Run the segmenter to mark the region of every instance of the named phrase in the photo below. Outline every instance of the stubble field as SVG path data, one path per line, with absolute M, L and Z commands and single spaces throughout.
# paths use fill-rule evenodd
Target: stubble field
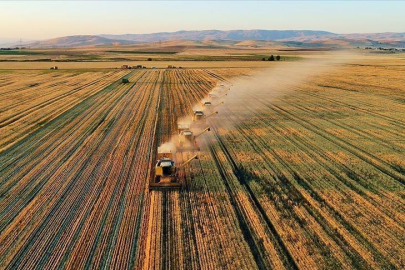
M 405 120 L 405 62 L 395 58 L 387 65 L 371 61 L 342 64 L 294 83 L 288 69 L 289 63 L 283 63 L 284 72 L 278 72 L 273 80 L 264 81 L 259 92 L 240 83 L 254 77 L 261 69 L 247 67 L 235 68 L 197 68 L 170 70 L 111 70 L 9 71 L 0 73 L 0 246 L 0 268 L 17 269 L 45 268 L 186 269 L 338 269 L 400 269 L 405 267 Z M 191 115 L 193 107 L 207 96 L 217 83 L 235 84 L 216 115 L 207 121 L 212 130 L 199 138 L 199 159 L 182 169 L 184 188 L 180 191 L 148 191 L 148 183 L 153 171 L 157 147 L 177 133 L 177 120 Z M 175 155 L 178 163 L 190 157 L 193 153 L 186 152 Z M 131 83 L 120 84 L 125 76 Z M 265 71 L 271 78 L 271 67 Z

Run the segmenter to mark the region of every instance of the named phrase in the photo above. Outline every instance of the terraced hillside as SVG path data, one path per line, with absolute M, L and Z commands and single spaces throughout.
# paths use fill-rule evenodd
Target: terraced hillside
M 400 269 L 405 267 L 405 141 L 403 137 L 405 130 L 405 65 L 386 66 L 345 65 L 332 72 L 313 77 L 296 85 L 289 84 L 287 73 L 268 88 L 286 90 L 284 95 L 275 95 L 238 86 L 237 76 L 249 77 L 256 72 L 246 68 L 232 69 L 137 70 L 133 71 L 57 71 L 53 72 L 27 71 L 3 73 L 0 80 L 0 123 L 0 268 L 66 268 L 219 269 L 306 269 L 327 268 L 362 269 L 371 268 Z M 147 185 L 152 172 L 157 147 L 177 133 L 177 119 L 189 116 L 194 105 L 200 102 L 218 82 L 235 83 L 223 106 L 218 107 L 219 114 L 208 121 L 211 131 L 199 138 L 199 159 L 182 169 L 184 188 L 180 191 L 148 191 Z M 185 152 L 176 154 L 176 162 L 186 161 L 193 153 Z M 130 84 L 120 84 L 123 77 L 129 78 Z

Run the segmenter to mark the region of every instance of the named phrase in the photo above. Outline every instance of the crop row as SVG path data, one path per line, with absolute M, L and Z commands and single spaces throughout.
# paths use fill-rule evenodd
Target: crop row
M 350 95 L 344 90 L 313 89 L 308 82 L 308 88 L 290 89 L 295 93 L 276 100 L 260 93 L 244 93 L 238 102 L 226 105 L 225 117 L 212 118 L 210 126 L 216 127 L 217 141 L 211 145 L 221 144 L 224 153 L 229 152 L 228 162 L 235 160 L 234 173 L 246 187 L 248 194 L 258 202 L 257 209 L 263 209 L 263 218 L 270 220 L 277 233 L 298 266 L 307 268 L 324 266 L 333 267 L 400 267 L 404 263 L 402 246 L 404 242 L 403 211 L 404 201 L 403 170 L 383 157 L 390 155 L 398 159 L 404 152 L 399 140 L 391 131 L 400 128 L 403 124 L 386 113 L 394 106 L 399 110 L 396 117 L 404 112 L 390 96 L 386 97 L 387 104 L 367 107 L 364 102 L 374 100 L 374 92 Z M 369 123 L 375 124 L 380 118 L 393 123 L 374 133 Z M 272 87 L 286 89 L 285 84 Z M 352 113 L 353 103 L 357 103 L 357 107 Z M 352 124 L 351 119 L 357 120 L 356 125 Z M 331 132 L 339 128 L 339 133 Z M 357 135 L 358 139 L 352 140 Z
M 253 71 L 245 69 L 191 70 L 137 70 L 132 72 L 86 73 L 34 73 L 23 79 L 20 73 L 7 73 L 0 80 L 0 93 L 15 99 L 4 105 L 8 113 L 0 115 L 4 130 L 17 130 L 16 142 L 12 144 L 3 139 L 3 150 L 0 155 L 0 268 L 67 268 L 208 269 L 229 268 L 250 269 L 383 268 L 392 269 L 404 267 L 405 193 L 402 157 L 405 151 L 402 135 L 404 130 L 401 78 L 387 71 L 380 71 L 393 79 L 381 89 L 377 79 L 360 67 L 341 67 L 340 75 L 317 77 L 296 87 L 283 83 L 283 78 L 270 88 L 286 90 L 287 95 L 275 97 L 262 91 L 231 92 L 232 97 L 219 107 L 219 115 L 208 120 L 211 131 L 197 139 L 200 146 L 199 159 L 179 170 L 185 187 L 180 191 L 148 191 L 147 184 L 154 165 L 157 147 L 177 134 L 177 121 L 191 116 L 193 107 L 201 102 L 218 82 L 231 82 L 235 76 L 249 76 Z M 192 151 L 175 154 L 178 165 L 192 156 Z M 352 74 L 355 69 L 370 80 L 360 80 Z M 119 79 L 126 74 L 131 83 L 121 84 Z M 45 120 L 44 124 L 29 128 Z
M 143 112 L 158 110 L 162 73 L 133 72 L 129 77 L 131 84 L 123 85 L 118 82 L 95 93 L 53 120 L 42 128 L 30 134 L 16 145 L 2 152 L 1 183 L 1 233 L 0 238 L 2 254 L 0 264 L 11 268 L 18 267 L 30 268 L 35 267 L 83 267 L 91 265 L 124 268 L 134 263 L 134 257 L 138 251 L 137 246 L 143 208 L 143 202 L 146 180 L 149 175 L 152 144 L 156 126 L 156 115 Z
M 10 78 L 11 85 L 0 87 L 0 94 L 1 98 L 0 105 L 0 128 L 2 132 L 0 134 L 0 150 L 3 150 L 19 141 L 25 136 L 43 126 L 59 115 L 75 106 L 83 100 L 95 94 L 124 75 L 126 74 L 122 71 L 115 71 L 106 73 L 102 72 L 93 73 L 71 74 L 67 73 L 62 76 L 55 77 L 50 74 L 43 75 L 38 78 L 38 76 L 29 77 L 28 82 L 23 80 L 24 83 L 18 82 L 24 74 L 20 74 L 15 78 Z M 33 84 L 33 80 L 39 80 Z

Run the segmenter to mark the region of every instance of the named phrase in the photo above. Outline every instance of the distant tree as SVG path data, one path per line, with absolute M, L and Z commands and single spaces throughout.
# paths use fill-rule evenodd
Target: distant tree
M 262 58 L 262 61 L 266 61 L 266 59 L 264 58 Z
M 148 61 L 152 61 L 152 58 L 148 58 Z
M 275 59 L 273 55 L 271 55 L 268 60 L 269 61 L 275 61 Z
M 281 59 L 281 58 L 278 54 L 276 57 L 277 62 L 278 61 L 282 60 Z

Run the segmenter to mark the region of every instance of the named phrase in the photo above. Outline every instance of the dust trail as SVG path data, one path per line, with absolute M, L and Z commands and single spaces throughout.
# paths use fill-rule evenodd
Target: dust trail
M 319 76 L 329 72 L 333 72 L 343 65 L 351 63 L 357 58 L 353 53 L 345 51 L 326 55 L 322 58 L 316 59 L 310 59 L 291 63 L 283 62 L 275 62 L 273 66 L 269 68 L 250 75 L 232 79 L 233 85 L 226 98 L 224 106 L 218 106 L 219 115 L 209 121 L 216 126 L 220 126 L 222 130 L 229 129 L 238 122 L 241 117 L 245 121 L 261 110 L 268 110 L 269 108 L 260 101 L 270 102 L 288 95 L 292 95 L 299 86 L 309 81 L 315 76 Z
M 173 155 L 176 151 L 176 145 L 177 137 L 179 136 L 175 135 L 177 136 L 173 136 L 169 139 L 171 140 L 160 145 L 158 149 L 163 152 L 166 153 L 173 153 Z
M 205 131 L 205 129 L 209 127 L 208 122 L 203 120 L 193 122 L 192 117 L 193 111 L 203 111 L 205 116 L 206 117 L 211 115 L 215 115 L 218 106 L 224 103 L 225 94 L 230 85 L 227 82 L 222 88 L 219 82 L 218 85 L 213 88 L 210 93 L 201 100 L 192 105 L 192 110 L 189 115 L 178 119 L 176 124 L 179 129 L 186 130 L 191 130 L 194 136 L 199 135 Z M 170 153 L 175 154 L 178 149 L 180 133 L 172 136 L 168 141 L 158 146 L 158 153 Z M 200 141 L 199 138 L 195 138 L 196 141 Z M 187 146 L 188 142 L 185 143 Z
M 324 58 L 292 62 L 274 62 L 272 67 L 250 75 L 232 79 L 232 85 L 225 82 L 218 82 L 217 86 L 213 88 L 209 94 L 200 101 L 193 105 L 193 111 L 199 110 L 203 111 L 207 115 L 215 111 L 220 113 L 216 116 L 210 117 L 206 125 L 196 125 L 192 120 L 191 116 L 184 117 L 178 120 L 178 124 L 189 127 L 196 134 L 206 127 L 212 125 L 220 128 L 222 132 L 230 131 L 241 119 L 246 119 L 252 116 L 259 111 L 269 109 L 259 101 L 262 100 L 268 102 L 286 95 L 293 93 L 298 86 L 310 80 L 314 76 L 319 76 L 326 72 L 330 72 L 342 65 L 351 63 L 354 58 L 352 53 L 345 52 L 326 55 Z M 160 149 L 175 153 L 178 140 L 178 135 L 172 137 L 169 141 L 160 146 Z M 214 109 L 210 110 L 208 106 L 203 106 L 204 102 L 211 102 L 211 108 L 218 104 Z M 248 104 L 249 110 L 240 110 Z M 198 140 L 200 145 L 204 144 L 203 140 Z

